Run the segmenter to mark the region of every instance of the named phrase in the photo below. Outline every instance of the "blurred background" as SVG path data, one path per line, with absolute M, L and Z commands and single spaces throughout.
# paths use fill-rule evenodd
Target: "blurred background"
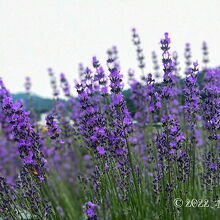
M 196 60 L 201 61 L 202 57 L 201 49 L 203 40 L 207 41 L 210 54 L 210 66 L 218 66 L 220 62 L 219 58 L 220 54 L 220 30 L 219 25 L 220 17 L 219 13 L 220 9 L 220 0 L 186 0 L 182 1 L 174 0 L 30 0 L 0 0 L 0 24 L 1 29 L 0 38 L 0 75 L 11 92 L 15 93 L 24 91 L 24 80 L 26 76 L 30 76 L 32 83 L 32 90 L 34 93 L 44 97 L 52 97 L 47 69 L 51 66 L 56 74 L 65 73 L 71 83 L 73 79 L 78 78 L 78 64 L 81 62 L 86 65 L 91 65 L 91 58 L 95 55 L 105 64 L 107 56 L 105 51 L 115 44 L 119 51 L 119 56 L 123 74 L 127 76 L 127 70 L 131 67 L 137 70 L 136 53 L 131 40 L 131 28 L 136 27 L 142 41 L 142 45 L 146 59 L 146 72 L 152 72 L 151 52 L 154 50 L 158 53 L 160 59 L 161 52 L 159 42 L 165 32 L 169 32 L 172 43 L 172 51 L 176 50 L 179 54 L 180 63 L 184 64 L 184 59 L 183 55 L 185 43 L 190 41 L 192 50 L 192 60 Z

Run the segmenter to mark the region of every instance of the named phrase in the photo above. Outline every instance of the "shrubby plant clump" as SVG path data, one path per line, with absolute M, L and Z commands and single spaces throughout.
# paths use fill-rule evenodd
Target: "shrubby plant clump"
M 53 70 L 49 68 L 49 74 L 51 81 L 55 103 L 52 110 L 47 113 L 44 126 L 39 125 L 34 109 L 27 112 L 23 101 L 13 102 L 11 95 L 1 79 L 0 84 L 0 123 L 1 127 L 0 152 L 0 219 L 64 219 L 68 220 L 127 219 L 141 220 L 150 219 L 220 219 L 220 189 L 219 185 L 220 177 L 220 68 L 207 68 L 208 60 L 208 50 L 207 43 L 203 42 L 203 63 L 192 62 L 190 44 L 186 44 L 185 53 L 186 67 L 181 70 L 185 76 L 181 79 L 177 53 L 171 50 L 171 41 L 167 32 L 161 40 L 162 62 L 161 72 L 156 53 L 152 53 L 154 73 L 147 74 L 145 68 L 145 60 L 138 32 L 133 28 L 132 33 L 132 39 L 136 49 L 138 64 L 141 74 L 140 81 L 132 68 L 128 72 L 131 97 L 136 110 L 135 115 L 129 112 L 123 94 L 123 77 L 120 66 L 117 48 L 113 47 L 108 51 L 107 68 L 101 64 L 95 56 L 92 60 L 92 68 L 79 65 L 80 80 L 74 82 L 74 88 L 78 94 L 77 100 L 72 94 L 71 85 L 62 72 L 59 84 Z M 25 85 L 28 96 L 31 90 L 31 79 L 27 77 Z M 67 101 L 63 102 L 59 97 L 62 90 Z

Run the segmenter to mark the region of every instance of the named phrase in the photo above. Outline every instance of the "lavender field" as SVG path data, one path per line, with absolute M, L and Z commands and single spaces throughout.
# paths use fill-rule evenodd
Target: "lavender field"
M 170 220 L 178 219 L 185 220 L 209 220 L 220 219 L 220 77 L 220 67 L 209 67 L 209 56 L 207 43 L 203 42 L 201 49 L 203 63 L 192 60 L 190 43 L 185 44 L 185 66 L 179 66 L 177 51 L 172 47 L 172 34 L 165 33 L 160 41 L 161 54 L 152 53 L 154 72 L 148 73 L 145 68 L 151 61 L 145 59 L 139 35 L 136 29 L 132 29 L 131 38 L 135 49 L 130 53 L 136 53 L 138 68 L 121 72 L 120 53 L 115 45 L 107 51 L 106 63 L 101 63 L 98 57 L 92 57 L 89 66 L 79 64 L 79 80 L 68 81 L 64 73 L 56 74 L 52 68 L 48 69 L 54 101 L 53 106 L 41 123 L 32 104 L 31 78 L 27 77 L 25 83 L 26 94 L 30 97 L 28 102 L 14 101 L 2 78 L 0 82 L 0 220 L 20 219 L 89 220 L 149 220 L 153 219 Z M 129 84 L 128 88 L 126 98 L 124 85 Z M 128 81 L 123 79 L 126 74 Z

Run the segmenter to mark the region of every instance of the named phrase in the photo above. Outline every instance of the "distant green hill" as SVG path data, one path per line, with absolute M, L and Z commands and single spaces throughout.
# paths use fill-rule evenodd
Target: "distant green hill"
M 54 104 L 54 100 L 53 99 L 45 98 L 39 96 L 34 94 L 30 96 L 29 96 L 25 93 L 18 93 L 16 94 L 12 94 L 12 96 L 15 101 L 18 100 L 23 100 L 26 108 L 28 110 L 34 109 L 37 114 L 41 114 L 50 111 Z

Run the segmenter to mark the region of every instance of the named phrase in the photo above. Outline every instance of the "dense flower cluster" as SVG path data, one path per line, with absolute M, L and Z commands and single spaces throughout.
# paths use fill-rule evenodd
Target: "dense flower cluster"
M 48 130 L 48 134 L 52 140 L 57 140 L 59 138 L 59 134 L 60 130 L 58 125 L 54 118 L 55 117 L 51 114 L 50 114 L 48 115 L 47 115 L 46 119 L 46 123 Z
M 19 154 L 21 158 L 23 163 L 28 167 L 35 170 L 40 181 L 44 181 L 44 166 L 47 161 L 44 157 L 41 151 L 41 139 L 38 133 L 36 133 L 30 123 L 30 119 L 28 117 L 28 113 L 23 108 L 22 104 L 18 102 L 13 105 L 12 99 L 8 92 L 4 86 L 3 82 L 1 80 L 0 84 L 1 88 L 0 93 L 1 117 L 1 121 L 4 120 L 5 127 L 3 128 L 10 132 L 10 138 L 14 140 L 17 143 L 18 147 Z
M 219 109 L 220 105 L 220 90 L 219 83 L 217 79 L 216 75 L 220 75 L 218 70 L 210 70 L 207 74 L 207 81 L 208 81 L 204 88 L 202 92 L 203 102 L 201 105 L 203 110 L 203 116 L 205 125 L 209 132 L 209 139 L 216 140 L 218 139 L 220 124 L 219 117 L 220 119 L 220 114 Z
M 189 70 L 188 76 L 186 78 L 184 90 L 185 104 L 184 103 L 185 118 L 192 128 L 195 125 L 197 117 L 196 117 L 199 110 L 199 91 L 197 83 L 198 64 L 196 61 L 194 64 L 193 62 L 193 68 Z

